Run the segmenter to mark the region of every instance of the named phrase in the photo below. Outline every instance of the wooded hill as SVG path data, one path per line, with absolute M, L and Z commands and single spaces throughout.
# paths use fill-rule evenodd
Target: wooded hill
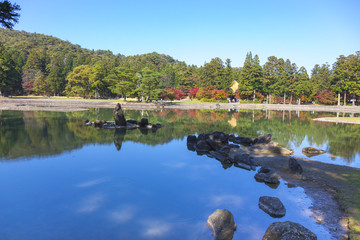
M 160 99 L 180 99 L 186 97 L 197 98 L 207 101 L 214 101 L 234 97 L 251 100 L 273 102 L 317 101 L 327 104 L 336 103 L 336 93 L 342 94 L 344 102 L 349 94 L 354 98 L 360 95 L 360 52 L 347 56 L 340 56 L 331 68 L 329 64 L 315 65 L 311 72 L 311 79 L 305 67 L 300 67 L 288 60 L 271 56 L 264 65 L 260 65 L 259 57 L 249 52 L 242 68 L 232 68 L 230 58 L 224 62 L 219 58 L 214 58 L 203 66 L 199 67 L 176 60 L 170 56 L 156 53 L 151 53 L 133 56 L 116 55 L 107 50 L 89 50 L 54 37 L 40 34 L 4 29 L 0 29 L 0 94 L 5 95 L 23 95 L 23 94 L 80 96 L 86 98 L 136 97 L 140 100 Z M 230 88 L 236 80 L 239 85 L 237 92 L 233 92 Z

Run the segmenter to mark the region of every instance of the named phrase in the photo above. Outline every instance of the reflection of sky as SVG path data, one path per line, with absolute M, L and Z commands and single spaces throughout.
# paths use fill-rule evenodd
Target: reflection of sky
M 329 234 L 308 215 L 311 202 L 300 188 L 288 188 L 283 182 L 276 190 L 254 180 L 254 171 L 250 172 L 234 167 L 224 170 L 219 162 L 206 156 L 199 156 L 187 150 L 185 141 L 176 140 L 167 144 L 153 147 L 129 142 L 125 142 L 121 151 L 117 152 L 113 145 L 87 146 L 72 152 L 36 161 L 0 162 L 0 187 L 2 194 L 0 201 L 0 234 L 3 238 L 32 239 L 202 239 L 212 239 L 210 231 L 206 225 L 207 217 L 217 209 L 227 209 L 233 213 L 238 227 L 233 239 L 261 239 L 266 229 L 272 222 L 290 220 L 301 224 L 315 232 L 319 239 L 329 239 Z M 279 219 L 274 219 L 258 208 L 258 198 L 263 195 L 280 197 L 287 210 L 286 217 Z

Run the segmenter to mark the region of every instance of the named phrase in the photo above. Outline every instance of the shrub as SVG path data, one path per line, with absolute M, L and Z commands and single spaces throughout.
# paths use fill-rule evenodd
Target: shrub
M 161 97 L 167 100 L 175 100 L 173 99 L 179 100 L 183 99 L 186 95 L 182 90 L 178 89 L 175 89 L 167 88 L 161 93 Z
M 319 91 L 317 95 L 315 97 L 318 101 L 319 103 L 324 104 L 330 105 L 331 104 L 335 104 L 337 100 L 336 96 L 334 92 L 330 90 L 322 90 L 324 91 Z
M 196 95 L 196 98 L 201 99 L 205 98 L 206 99 L 211 99 L 212 97 L 212 93 L 214 89 L 215 91 L 215 87 L 211 86 L 207 86 L 209 87 L 201 88 L 199 89 Z
M 196 98 L 197 93 L 199 90 L 199 88 L 191 88 L 189 91 L 189 96 L 191 99 Z
M 255 100 L 259 101 L 260 103 L 264 101 L 265 99 L 266 101 L 266 97 L 259 92 L 256 92 L 255 95 Z

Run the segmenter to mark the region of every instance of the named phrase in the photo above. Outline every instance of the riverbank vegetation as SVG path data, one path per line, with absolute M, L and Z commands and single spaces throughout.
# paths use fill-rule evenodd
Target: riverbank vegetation
M 89 50 L 54 37 L 40 34 L 4 29 L 0 29 L 0 92 L 2 96 L 15 95 L 71 96 L 87 98 L 134 98 L 145 102 L 158 99 L 179 100 L 184 98 L 197 99 L 204 102 L 220 102 L 229 99 L 240 99 L 254 102 L 281 103 L 302 103 L 317 102 L 321 104 L 336 104 L 340 105 L 340 101 L 345 105 L 349 103 L 355 104 L 360 92 L 360 81 L 358 72 L 360 71 L 360 52 L 346 56 L 340 56 L 332 66 L 328 64 L 315 65 L 311 72 L 311 76 L 304 67 L 299 67 L 288 59 L 270 56 L 265 64 L 261 65 L 258 56 L 248 52 L 243 67 L 232 67 L 230 59 L 223 60 L 219 58 L 214 58 L 200 67 L 187 64 L 164 54 L 152 53 L 133 56 L 126 56 L 103 50 Z

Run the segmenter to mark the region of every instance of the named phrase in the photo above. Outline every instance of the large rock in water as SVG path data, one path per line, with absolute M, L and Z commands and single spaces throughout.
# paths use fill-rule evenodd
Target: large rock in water
M 317 236 L 312 232 L 306 228 L 299 224 L 289 221 L 285 221 L 287 222 L 275 222 L 270 225 L 266 231 L 264 236 L 263 236 L 262 240 L 317 240 Z
M 234 233 L 236 229 L 236 225 L 234 221 L 234 218 L 232 213 L 225 209 L 218 209 L 208 217 L 207 224 L 212 231 L 212 235 L 215 240 L 231 240 L 233 237 Z
M 277 197 L 263 196 L 259 198 L 259 202 L 258 204 L 260 209 L 261 209 L 268 214 L 273 217 L 278 218 L 285 216 L 286 212 L 286 210 L 282 202 Z
M 140 127 L 147 127 L 149 124 L 148 119 L 144 118 L 142 118 L 140 122 Z
M 120 103 L 117 103 L 117 104 L 114 109 L 113 112 L 113 116 L 115 121 L 115 125 L 120 126 L 126 126 L 126 119 L 125 119 L 123 111 L 122 111 Z
M 326 153 L 326 151 L 310 147 L 306 147 L 302 149 L 303 154 L 307 156 L 308 157 L 310 157 L 318 155 L 325 153 Z
M 251 141 L 253 142 L 252 143 L 253 145 L 258 144 L 266 144 L 270 143 L 272 135 L 268 133 L 269 134 L 266 134 L 262 136 L 257 137 Z

